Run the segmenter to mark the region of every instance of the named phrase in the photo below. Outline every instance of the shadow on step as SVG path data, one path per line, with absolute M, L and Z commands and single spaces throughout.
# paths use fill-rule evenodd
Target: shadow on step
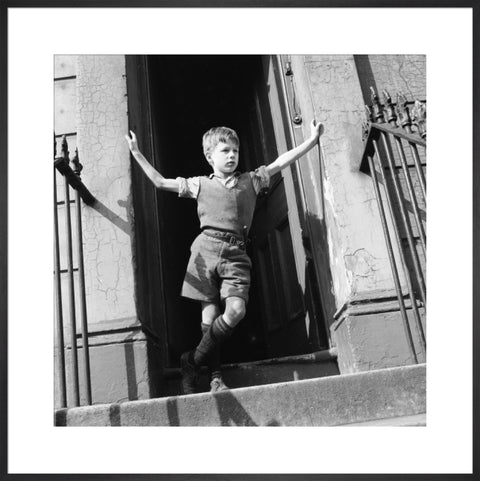
M 283 358 L 270 359 L 248 363 L 226 365 L 222 366 L 223 377 L 227 385 L 232 389 L 244 387 L 286 382 L 329 376 L 340 374 L 336 360 L 336 353 L 331 351 L 325 351 L 301 356 L 294 356 Z M 160 397 L 175 396 L 181 393 L 180 382 L 181 375 L 179 369 L 170 369 L 165 377 Z M 200 381 L 200 392 L 208 392 L 210 388 L 205 370 L 202 374 Z
M 221 426 L 258 426 L 239 401 L 235 397 L 230 391 L 225 391 L 213 395 L 216 404 L 217 412 Z M 181 426 L 178 409 L 178 399 L 172 398 L 167 400 L 167 408 L 169 423 L 170 426 Z M 277 420 L 273 419 L 264 425 L 268 426 L 282 426 Z

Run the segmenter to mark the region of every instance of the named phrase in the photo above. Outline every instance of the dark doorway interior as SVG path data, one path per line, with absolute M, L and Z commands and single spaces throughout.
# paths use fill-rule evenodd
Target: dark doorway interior
M 206 175 L 212 172 L 203 154 L 201 140 L 205 131 L 214 126 L 225 125 L 237 130 L 241 141 L 239 171 L 253 170 L 258 164 L 271 162 L 275 158 L 265 159 L 265 155 L 254 155 L 265 142 L 265 135 L 255 131 L 249 116 L 256 99 L 258 108 L 259 96 L 255 97 L 255 90 L 262 73 L 262 58 L 258 56 L 149 56 L 148 61 L 148 75 L 153 145 L 153 161 L 157 169 L 166 177 Z M 196 202 L 189 199 L 179 199 L 175 194 L 159 192 L 159 206 L 158 219 L 160 236 L 163 279 L 166 307 L 166 322 L 169 365 L 176 365 L 181 352 L 192 348 L 200 339 L 200 307 L 198 303 L 179 297 L 192 242 L 199 232 L 199 225 L 196 213 Z M 259 287 L 254 265 L 253 279 L 246 317 L 237 328 L 232 338 L 222 348 L 222 362 L 243 362 L 261 359 L 273 355 L 283 355 L 305 352 L 310 348 L 304 326 L 304 308 L 297 302 L 296 306 L 299 316 L 288 323 L 294 325 L 294 329 L 284 330 L 283 346 L 272 352 L 268 340 L 272 334 L 268 331 L 264 303 L 262 308 L 259 298 L 265 291 Z M 275 184 L 282 184 L 280 175 Z M 289 231 L 284 229 L 285 235 L 290 237 Z M 252 136 L 259 136 L 255 143 Z M 290 332 L 295 332 L 295 338 L 291 337 Z M 287 260 L 294 266 L 293 259 Z M 283 269 L 288 276 L 289 269 Z

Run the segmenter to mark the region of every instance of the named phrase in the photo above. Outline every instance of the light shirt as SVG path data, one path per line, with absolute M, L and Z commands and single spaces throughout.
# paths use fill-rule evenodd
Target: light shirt
M 178 196 L 180 197 L 197 199 L 199 193 L 200 181 L 198 176 L 189 178 L 177 177 L 176 179 L 179 183 L 179 191 Z M 266 166 L 262 165 L 254 171 L 249 172 L 251 177 L 254 190 L 257 195 L 263 190 L 269 189 L 270 176 L 266 170 Z M 237 185 L 240 174 L 239 172 L 235 172 L 230 176 L 225 179 L 218 177 L 213 173 L 209 175 L 210 180 L 214 178 L 224 185 L 226 188 L 231 189 Z

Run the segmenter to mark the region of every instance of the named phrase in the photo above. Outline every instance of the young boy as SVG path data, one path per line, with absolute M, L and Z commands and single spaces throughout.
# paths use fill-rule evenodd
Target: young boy
M 235 131 L 226 127 L 211 128 L 203 137 L 203 148 L 205 156 L 214 172 L 209 176 L 169 179 L 163 177 L 145 158 L 139 150 L 135 134 L 130 130 L 131 137 L 125 136 L 132 154 L 145 173 L 157 188 L 176 193 L 181 197 L 197 199 L 201 232 L 191 245 L 191 255 L 182 289 L 182 296 L 202 302 L 202 339 L 193 351 L 183 353 L 180 359 L 184 395 L 196 392 L 200 366 L 207 363 L 211 382 L 211 393 L 228 389 L 221 377 L 219 351 L 220 344 L 231 335 L 235 327 L 245 315 L 249 289 L 251 261 L 245 251 L 247 236 L 252 220 L 257 194 L 268 187 L 270 177 L 294 162 L 316 145 L 320 134 L 321 124 L 312 121 L 310 126 L 311 136 L 300 145 L 280 155 L 275 161 L 252 172 L 240 174 L 236 170 L 239 160 L 239 140 Z

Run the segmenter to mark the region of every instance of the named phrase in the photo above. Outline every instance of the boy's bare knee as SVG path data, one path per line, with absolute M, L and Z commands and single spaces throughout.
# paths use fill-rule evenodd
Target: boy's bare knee
M 220 315 L 220 305 L 219 307 L 216 303 L 206 302 L 202 302 L 202 323 L 209 325 Z
M 243 319 L 246 313 L 246 309 L 245 302 L 242 298 L 228 298 L 226 302 L 224 317 L 226 322 L 231 325 L 235 325 Z

